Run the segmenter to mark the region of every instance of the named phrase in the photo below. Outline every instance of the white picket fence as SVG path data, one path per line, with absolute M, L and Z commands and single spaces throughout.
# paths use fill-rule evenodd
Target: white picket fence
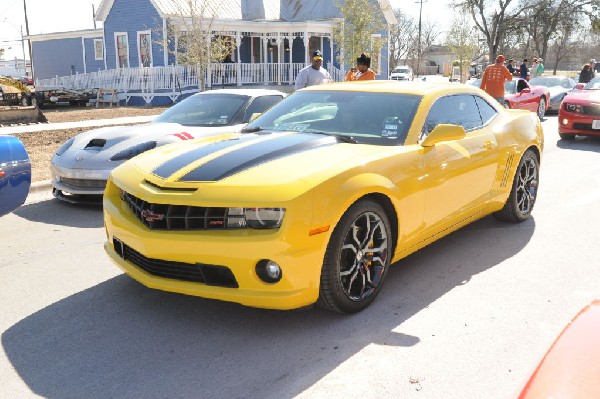
M 127 102 L 133 97 L 141 97 L 148 104 L 156 97 L 168 97 L 174 102 L 183 95 L 199 91 L 200 83 L 200 68 L 187 66 L 169 66 L 165 67 L 131 68 L 116 69 L 45 79 L 37 79 L 35 83 L 36 90 L 51 90 L 59 88 L 78 91 L 84 91 L 94 89 L 116 89 L 121 99 Z M 278 85 L 293 84 L 296 76 L 306 64 L 298 63 L 213 63 L 205 72 L 205 85 L 207 89 L 225 86 L 260 85 Z M 329 63 L 326 68 L 332 76 L 332 81 L 343 81 L 345 77 L 341 71 Z

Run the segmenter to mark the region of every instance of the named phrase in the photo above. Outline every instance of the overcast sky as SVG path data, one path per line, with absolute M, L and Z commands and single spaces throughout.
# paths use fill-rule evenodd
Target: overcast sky
M 98 8 L 102 0 L 26 0 L 30 34 L 51 33 L 94 28 L 92 13 L 92 7 Z M 0 0 L 0 47 L 5 49 L 4 59 L 23 58 L 23 52 L 21 44 L 21 28 L 25 36 L 26 32 L 24 13 L 24 0 Z M 442 26 L 447 26 L 452 14 L 447 5 L 450 0 L 424 0 L 422 17 L 423 21 L 428 20 Z M 391 0 L 390 2 L 393 8 L 402 8 L 404 12 L 416 19 L 419 17 L 419 2 L 414 0 Z M 27 44 L 25 43 L 26 58 L 29 58 L 27 54 Z

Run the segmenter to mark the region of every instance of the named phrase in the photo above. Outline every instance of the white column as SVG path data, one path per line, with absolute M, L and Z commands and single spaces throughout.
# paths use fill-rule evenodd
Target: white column
M 304 61 L 305 65 L 308 64 L 308 47 L 309 41 L 308 34 L 305 30 L 303 37 L 304 51 Z
M 281 46 L 282 41 L 281 38 L 279 31 L 276 39 L 277 47 L 278 58 L 278 62 L 276 66 L 277 76 L 277 84 L 281 86 L 281 66 L 283 65 L 281 61 L 282 61 L 281 54 L 282 56 L 282 51 L 281 51 L 283 46 Z
M 334 59 L 333 42 L 333 32 L 329 38 L 330 50 L 330 61 L 332 68 L 334 65 Z
M 87 73 L 86 56 L 85 40 L 82 36 L 82 43 L 83 61 L 84 73 Z M 24 59 L 25 64 L 24 67 L 25 71 L 27 70 L 26 67 L 26 62 Z
M 293 43 L 294 37 L 292 36 L 287 36 L 286 39 L 288 40 L 289 52 L 289 72 L 288 76 L 289 84 L 291 84 L 294 82 L 293 69 L 293 61 L 292 57 L 293 53 Z
M 166 18 L 164 19 L 163 20 L 163 53 L 164 67 L 168 66 L 168 37 L 167 22 Z
M 269 38 L 267 36 L 263 36 L 262 38 L 263 50 L 263 59 L 264 85 L 268 84 L 268 54 L 268 42 Z
M 240 48 L 242 40 L 242 38 L 239 31 L 238 31 L 235 38 L 236 42 L 237 58 L 236 72 L 237 78 L 237 86 L 241 86 L 242 85 L 241 76 L 241 63 Z

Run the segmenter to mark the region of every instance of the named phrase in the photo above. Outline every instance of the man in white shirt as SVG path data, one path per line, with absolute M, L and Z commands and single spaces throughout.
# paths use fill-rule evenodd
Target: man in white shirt
M 299 71 L 295 81 L 295 91 L 305 87 L 327 83 L 331 82 L 331 77 L 328 71 L 322 67 L 323 58 L 320 50 L 315 50 L 312 55 L 312 64 Z

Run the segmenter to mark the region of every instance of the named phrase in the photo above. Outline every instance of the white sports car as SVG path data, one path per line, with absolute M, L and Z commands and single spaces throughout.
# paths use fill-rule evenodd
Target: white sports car
M 153 148 L 174 142 L 227 133 L 238 132 L 246 125 L 254 113 L 261 113 L 285 97 L 285 93 L 273 90 L 255 89 L 226 89 L 203 92 L 196 94 L 171 107 L 149 123 L 140 125 L 106 127 L 84 132 L 68 140 L 57 150 L 51 161 L 53 194 L 56 198 L 75 203 L 100 203 L 109 176 L 112 170 L 128 159 Z

